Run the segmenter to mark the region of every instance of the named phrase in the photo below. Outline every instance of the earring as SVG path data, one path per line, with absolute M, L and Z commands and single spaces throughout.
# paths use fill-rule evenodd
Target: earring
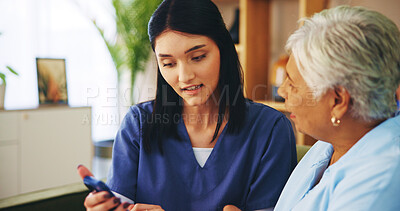
M 338 125 L 342 122 L 341 121 L 340 119 L 335 119 L 337 118 L 333 116 L 331 119 L 331 121 L 334 127 L 335 125 L 335 127 L 340 126 Z

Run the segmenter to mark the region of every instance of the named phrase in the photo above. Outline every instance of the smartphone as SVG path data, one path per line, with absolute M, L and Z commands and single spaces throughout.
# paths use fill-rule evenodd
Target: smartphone
M 114 197 L 114 195 L 111 191 L 109 187 L 103 182 L 100 180 L 98 180 L 91 176 L 88 176 L 84 177 L 83 181 L 86 187 L 91 191 L 101 192 L 102 191 L 106 191 L 112 196 L 110 197 Z

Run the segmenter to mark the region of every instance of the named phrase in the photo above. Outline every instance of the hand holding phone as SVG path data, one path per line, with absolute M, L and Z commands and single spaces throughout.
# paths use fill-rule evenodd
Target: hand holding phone
M 97 192 L 106 191 L 111 195 L 109 196 L 114 197 L 114 195 L 106 184 L 100 180 L 97 180 L 93 175 L 85 166 L 81 165 L 79 165 L 78 168 L 78 172 L 81 177 L 82 178 L 85 185 L 90 191 L 95 191 Z
M 85 185 L 90 191 L 101 192 L 106 191 L 108 193 L 91 193 L 85 198 L 84 205 L 88 211 L 95 210 L 107 210 L 122 211 L 126 211 L 127 208 L 132 209 L 134 205 L 132 205 L 127 202 L 121 203 L 121 200 L 115 196 L 107 185 L 101 181 L 94 178 L 93 174 L 83 165 L 80 165 L 76 168 L 78 169 L 78 173 L 82 178 Z

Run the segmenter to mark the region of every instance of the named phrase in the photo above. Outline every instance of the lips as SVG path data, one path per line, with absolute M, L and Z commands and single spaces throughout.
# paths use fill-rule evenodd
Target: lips
M 181 89 L 184 91 L 193 91 L 198 89 L 202 87 L 203 85 L 204 84 L 200 84 L 198 85 L 194 85 L 188 86 L 184 88 Z
M 290 118 L 294 119 L 295 118 L 297 117 L 293 114 L 290 114 Z
M 198 84 L 200 85 L 193 85 L 187 86 L 181 89 L 183 93 L 189 96 L 194 96 L 198 95 L 201 91 L 203 86 L 205 85 L 202 84 Z

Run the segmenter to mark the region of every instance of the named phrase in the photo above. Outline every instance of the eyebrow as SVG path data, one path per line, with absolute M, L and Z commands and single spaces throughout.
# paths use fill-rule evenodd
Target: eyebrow
M 185 51 L 185 55 L 186 54 L 192 51 L 202 48 L 206 46 L 207 45 L 203 44 L 201 45 L 197 45 Z
M 203 44 L 201 45 L 197 45 L 189 49 L 184 52 L 186 54 L 192 51 L 202 48 L 206 46 L 207 45 Z M 158 54 L 159 57 L 164 57 L 162 58 L 168 57 L 172 57 L 172 55 L 168 54 Z

